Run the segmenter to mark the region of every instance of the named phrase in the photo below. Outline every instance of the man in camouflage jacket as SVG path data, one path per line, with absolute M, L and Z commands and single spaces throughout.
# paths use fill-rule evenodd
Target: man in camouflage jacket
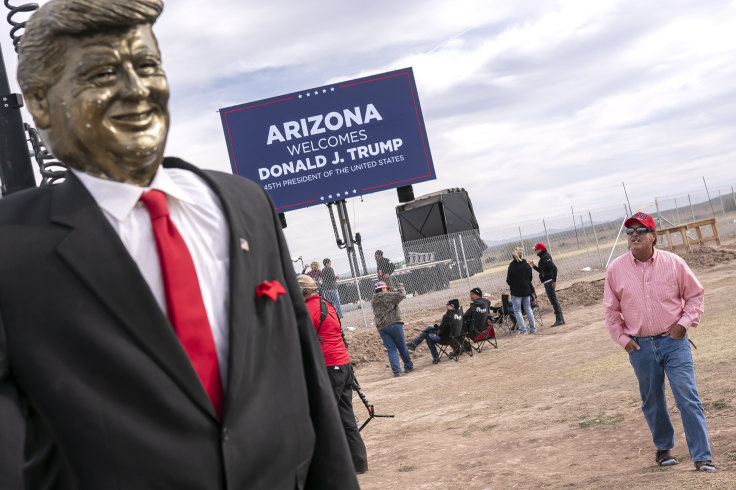
M 372 307 L 375 319 L 375 323 L 387 352 L 392 371 L 395 377 L 401 377 L 401 366 L 399 360 L 399 354 L 404 364 L 404 373 L 412 372 L 413 366 L 405 339 L 399 304 L 407 295 L 403 284 L 399 284 L 397 290 L 390 291 L 390 287 L 384 281 L 378 281 L 375 286 L 375 290 L 372 302 Z

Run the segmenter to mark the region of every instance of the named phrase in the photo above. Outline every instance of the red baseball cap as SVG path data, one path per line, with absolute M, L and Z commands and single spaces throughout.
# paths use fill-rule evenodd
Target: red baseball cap
M 538 243 L 534 246 L 534 250 L 546 250 L 546 246 L 542 243 Z
M 632 216 L 625 221 L 624 226 L 628 228 L 633 221 L 639 221 L 643 226 L 649 227 L 656 230 L 656 226 L 653 218 L 649 215 L 641 212 L 638 212 Z

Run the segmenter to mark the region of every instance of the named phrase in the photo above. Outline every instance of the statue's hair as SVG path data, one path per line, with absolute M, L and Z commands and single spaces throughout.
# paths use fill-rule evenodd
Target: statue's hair
M 111 31 L 117 29 L 126 29 L 139 25 L 155 23 L 163 8 L 163 0 L 51 0 L 32 15 L 27 22 L 19 45 L 17 78 L 24 94 L 37 90 L 44 91 L 56 82 L 64 67 L 64 57 L 65 43 L 59 39 L 66 36 L 80 36 Z

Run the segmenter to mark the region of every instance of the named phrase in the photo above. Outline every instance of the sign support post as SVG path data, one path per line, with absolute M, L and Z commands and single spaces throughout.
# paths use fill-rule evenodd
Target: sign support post
M 352 245 L 356 242 L 353 240 L 345 199 L 335 202 L 337 209 L 343 236 L 343 241 L 347 254 L 354 280 L 358 296 L 359 305 L 362 315 L 364 324 L 367 328 L 367 321 L 361 293 L 359 281 L 360 273 L 360 269 L 355 251 L 355 247 Z

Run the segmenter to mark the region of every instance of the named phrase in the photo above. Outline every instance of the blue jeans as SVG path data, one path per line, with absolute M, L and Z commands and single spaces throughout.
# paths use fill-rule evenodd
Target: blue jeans
M 545 291 L 555 313 L 562 313 L 560 305 L 556 295 L 556 292 L 552 285 L 553 280 L 548 282 L 544 283 Z
M 441 340 L 439 336 L 435 333 L 435 329 L 434 325 L 428 325 L 425 329 L 420 335 L 410 342 L 412 345 L 417 346 L 423 341 L 426 340 L 427 345 L 434 360 L 438 358 L 438 353 L 435 344 Z
M 711 460 L 711 456 L 704 410 L 698 394 L 694 377 L 694 365 L 687 337 L 676 339 L 669 337 L 655 337 L 631 337 L 640 345 L 640 350 L 633 350 L 628 356 L 638 380 L 642 403 L 641 407 L 652 434 L 654 444 L 657 449 L 671 449 L 674 445 L 674 431 L 666 404 L 664 377 L 666 373 L 677 406 L 680 413 L 692 462 Z
M 387 352 L 393 374 L 401 373 L 401 367 L 399 361 L 399 353 L 403 361 L 405 370 L 412 370 L 413 366 L 408 349 L 406 345 L 403 327 L 403 323 L 393 323 L 378 331 L 380 335 Z
M 322 293 L 323 298 L 333 305 L 340 320 L 343 316 L 341 308 L 340 299 L 339 294 L 337 289 L 324 289 Z
M 529 321 L 529 333 L 535 333 L 536 331 L 533 312 L 530 304 L 531 296 L 518 297 L 516 296 L 511 296 L 512 307 L 518 324 L 520 333 L 525 335 L 527 332 L 527 327 L 522 314 L 522 305 L 527 316 L 527 320 Z

